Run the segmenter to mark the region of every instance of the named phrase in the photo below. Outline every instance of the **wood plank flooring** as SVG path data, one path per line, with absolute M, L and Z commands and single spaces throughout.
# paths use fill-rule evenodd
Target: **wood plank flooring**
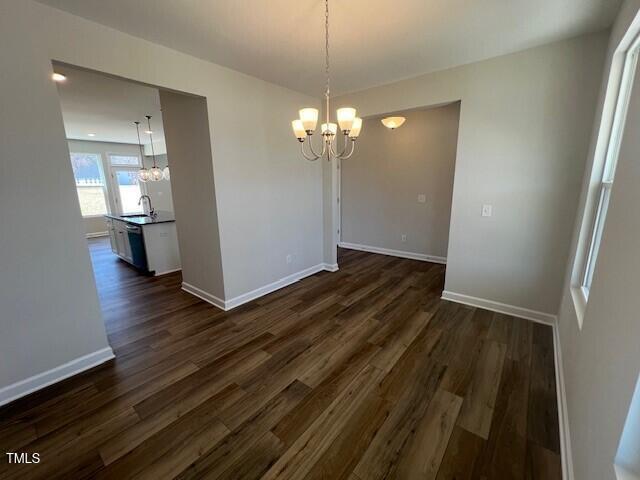
M 90 248 L 109 340 L 117 356 L 116 360 L 0 408 L 0 451 L 40 453 L 40 464 L 8 465 L 6 455 L 0 461 L 0 479 L 114 479 L 137 478 L 160 479 L 393 479 L 561 479 L 561 469 L 551 327 L 440 300 L 445 266 L 347 250 L 340 251 L 338 273 L 323 272 L 226 313 L 180 290 L 180 273 L 153 278 L 142 276 L 113 256 L 105 239 L 90 240 Z

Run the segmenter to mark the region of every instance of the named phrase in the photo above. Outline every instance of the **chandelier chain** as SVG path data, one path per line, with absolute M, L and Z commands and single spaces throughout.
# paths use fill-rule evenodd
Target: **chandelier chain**
M 330 94 L 330 69 L 329 46 L 329 0 L 325 0 L 325 62 L 326 84 L 326 96 L 328 97 Z

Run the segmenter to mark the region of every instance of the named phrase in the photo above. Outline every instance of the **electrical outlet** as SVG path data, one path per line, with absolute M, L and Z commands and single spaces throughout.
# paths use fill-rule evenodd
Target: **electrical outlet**
M 426 203 L 426 195 L 424 194 L 418 194 L 418 202 L 421 203 Z
M 402 234 L 401 236 L 401 240 L 402 242 L 406 242 L 407 240 L 407 236 L 406 234 Z
M 483 217 L 491 217 L 492 215 L 492 205 L 487 204 L 483 204 L 485 205 L 482 205 L 482 213 L 481 213 Z
M 286 256 L 286 262 L 287 264 L 291 264 L 292 262 L 292 255 L 290 254 Z

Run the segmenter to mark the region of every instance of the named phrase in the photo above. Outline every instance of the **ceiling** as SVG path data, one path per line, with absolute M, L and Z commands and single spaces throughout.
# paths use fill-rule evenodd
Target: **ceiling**
M 149 136 L 143 133 L 147 130 L 145 114 L 152 115 L 152 127 L 154 143 L 164 141 L 159 95 L 158 89 L 113 78 L 100 74 L 60 65 L 54 65 L 54 71 L 66 75 L 67 79 L 57 84 L 67 138 L 72 139 L 138 144 L 134 121 L 141 121 L 141 139 L 143 144 L 149 144 Z M 88 133 L 96 133 L 92 138 Z
M 332 93 L 344 93 L 508 53 L 610 27 L 622 0 L 331 0 L 331 30 Z M 38 0 L 41 2 L 145 39 L 320 98 L 323 91 L 324 49 L 324 2 L 320 0 L 108 0 Z

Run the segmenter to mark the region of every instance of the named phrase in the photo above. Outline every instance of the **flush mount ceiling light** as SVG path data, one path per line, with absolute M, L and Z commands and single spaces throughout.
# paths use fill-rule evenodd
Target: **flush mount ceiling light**
M 381 120 L 382 124 L 386 127 L 392 130 L 396 129 L 403 125 L 407 118 L 399 116 L 394 116 L 396 117 L 387 117 Z
M 95 137 L 96 135 L 96 133 L 88 133 L 87 135 L 90 137 Z
M 349 158 L 353 154 L 355 147 L 355 142 L 360 133 L 362 126 L 362 120 L 356 116 L 356 109 L 349 107 L 337 109 L 337 120 L 338 124 L 330 122 L 330 80 L 329 57 L 329 7 L 328 0 L 325 0 L 325 64 L 326 86 L 325 94 L 326 122 L 321 125 L 322 150 L 318 153 L 314 150 L 311 139 L 317 125 L 319 113 L 317 108 L 304 108 L 299 111 L 299 119 L 292 121 L 293 133 L 301 144 L 301 153 L 307 160 L 314 161 L 325 156 L 329 162 L 332 158 L 341 159 Z M 338 125 L 344 138 L 344 147 L 338 152 L 336 137 L 338 133 Z M 304 148 L 308 142 L 309 154 Z
M 68 78 L 64 75 L 59 73 L 54 72 L 52 75 L 52 79 L 57 82 L 63 82 Z

